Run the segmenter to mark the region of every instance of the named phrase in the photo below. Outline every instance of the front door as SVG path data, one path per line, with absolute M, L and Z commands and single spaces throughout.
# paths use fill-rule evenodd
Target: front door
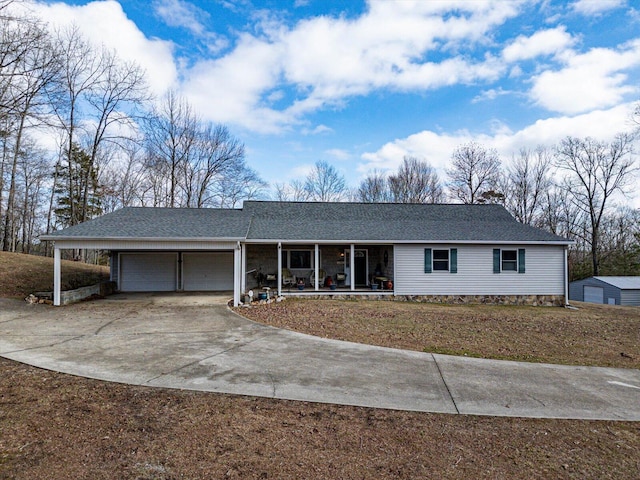
M 368 276 L 368 250 L 364 249 L 355 249 L 354 254 L 354 277 L 356 286 L 367 286 L 368 284 L 367 280 Z M 347 286 L 350 282 L 350 249 L 345 249 L 345 273 L 347 273 Z

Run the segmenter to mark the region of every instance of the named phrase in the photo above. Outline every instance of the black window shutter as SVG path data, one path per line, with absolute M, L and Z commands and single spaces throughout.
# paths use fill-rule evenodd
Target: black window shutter
M 432 249 L 430 248 L 425 248 L 424 251 L 424 273 L 431 273 L 432 271 Z
M 493 273 L 500 273 L 501 271 L 501 253 L 500 249 L 493 249 Z
M 518 249 L 518 273 L 523 274 L 525 273 L 525 249 L 521 248 L 523 249 Z

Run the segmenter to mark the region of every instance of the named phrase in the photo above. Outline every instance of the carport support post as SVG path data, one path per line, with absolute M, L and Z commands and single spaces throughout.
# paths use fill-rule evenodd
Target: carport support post
M 238 242 L 236 247 L 234 250 L 234 282 L 233 303 L 234 307 L 239 306 L 240 302 L 241 275 L 241 252 L 242 248 L 240 242 Z
M 314 258 L 314 280 L 315 290 L 318 291 L 319 289 L 319 245 L 315 243 Z
M 54 272 L 53 295 L 53 302 L 54 306 L 60 306 L 61 302 L 61 259 L 60 248 L 56 247 L 54 243 Z
M 241 244 L 241 273 L 240 290 L 243 295 L 246 291 L 246 246 L 245 244 Z

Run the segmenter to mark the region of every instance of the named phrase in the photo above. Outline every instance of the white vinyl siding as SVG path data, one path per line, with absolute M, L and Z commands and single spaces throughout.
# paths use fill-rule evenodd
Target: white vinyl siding
M 120 254 L 120 262 L 119 289 L 124 292 L 139 292 L 172 291 L 176 291 L 177 269 L 177 253 L 126 253 Z
M 520 245 L 509 246 L 491 245 L 417 245 L 396 245 L 394 250 L 395 266 L 395 275 L 394 279 L 395 293 L 400 295 L 564 295 L 564 246 Z M 445 249 L 457 246 L 457 273 L 453 275 L 443 272 L 425 273 L 424 264 L 425 248 L 435 249 Z M 494 257 L 494 248 L 503 248 L 507 250 L 524 249 L 526 254 L 526 272 L 521 274 L 515 271 L 493 274 Z
M 183 289 L 186 291 L 226 291 L 233 290 L 234 282 L 234 259 L 233 252 L 203 253 L 184 253 L 182 266 L 183 272 Z

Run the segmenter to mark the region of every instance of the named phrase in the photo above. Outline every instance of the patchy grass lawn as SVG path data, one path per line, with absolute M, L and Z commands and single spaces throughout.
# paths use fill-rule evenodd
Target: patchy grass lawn
M 18 253 L 0 252 L 0 296 L 5 297 L 21 298 L 35 292 L 53 291 L 53 258 Z M 61 284 L 62 290 L 67 290 L 95 284 L 109 279 L 109 267 L 84 264 L 85 263 L 62 260 L 61 269 Z
M 509 360 L 629 368 L 640 368 L 640 307 L 618 307 L 580 303 L 577 310 L 554 307 L 497 306 L 483 305 L 449 305 L 383 301 L 360 301 L 287 299 L 283 302 L 236 309 L 239 313 L 253 320 L 275 326 L 318 336 L 388 347 L 430 352 Z
M 567 479 L 640 478 L 640 422 L 583 421 L 481 417 L 404 412 L 196 392 L 178 391 L 113 384 L 54 373 L 0 359 L 0 478 L 23 479 L 53 478 L 58 479 L 257 479 L 406 479 L 427 478 L 450 479 Z

